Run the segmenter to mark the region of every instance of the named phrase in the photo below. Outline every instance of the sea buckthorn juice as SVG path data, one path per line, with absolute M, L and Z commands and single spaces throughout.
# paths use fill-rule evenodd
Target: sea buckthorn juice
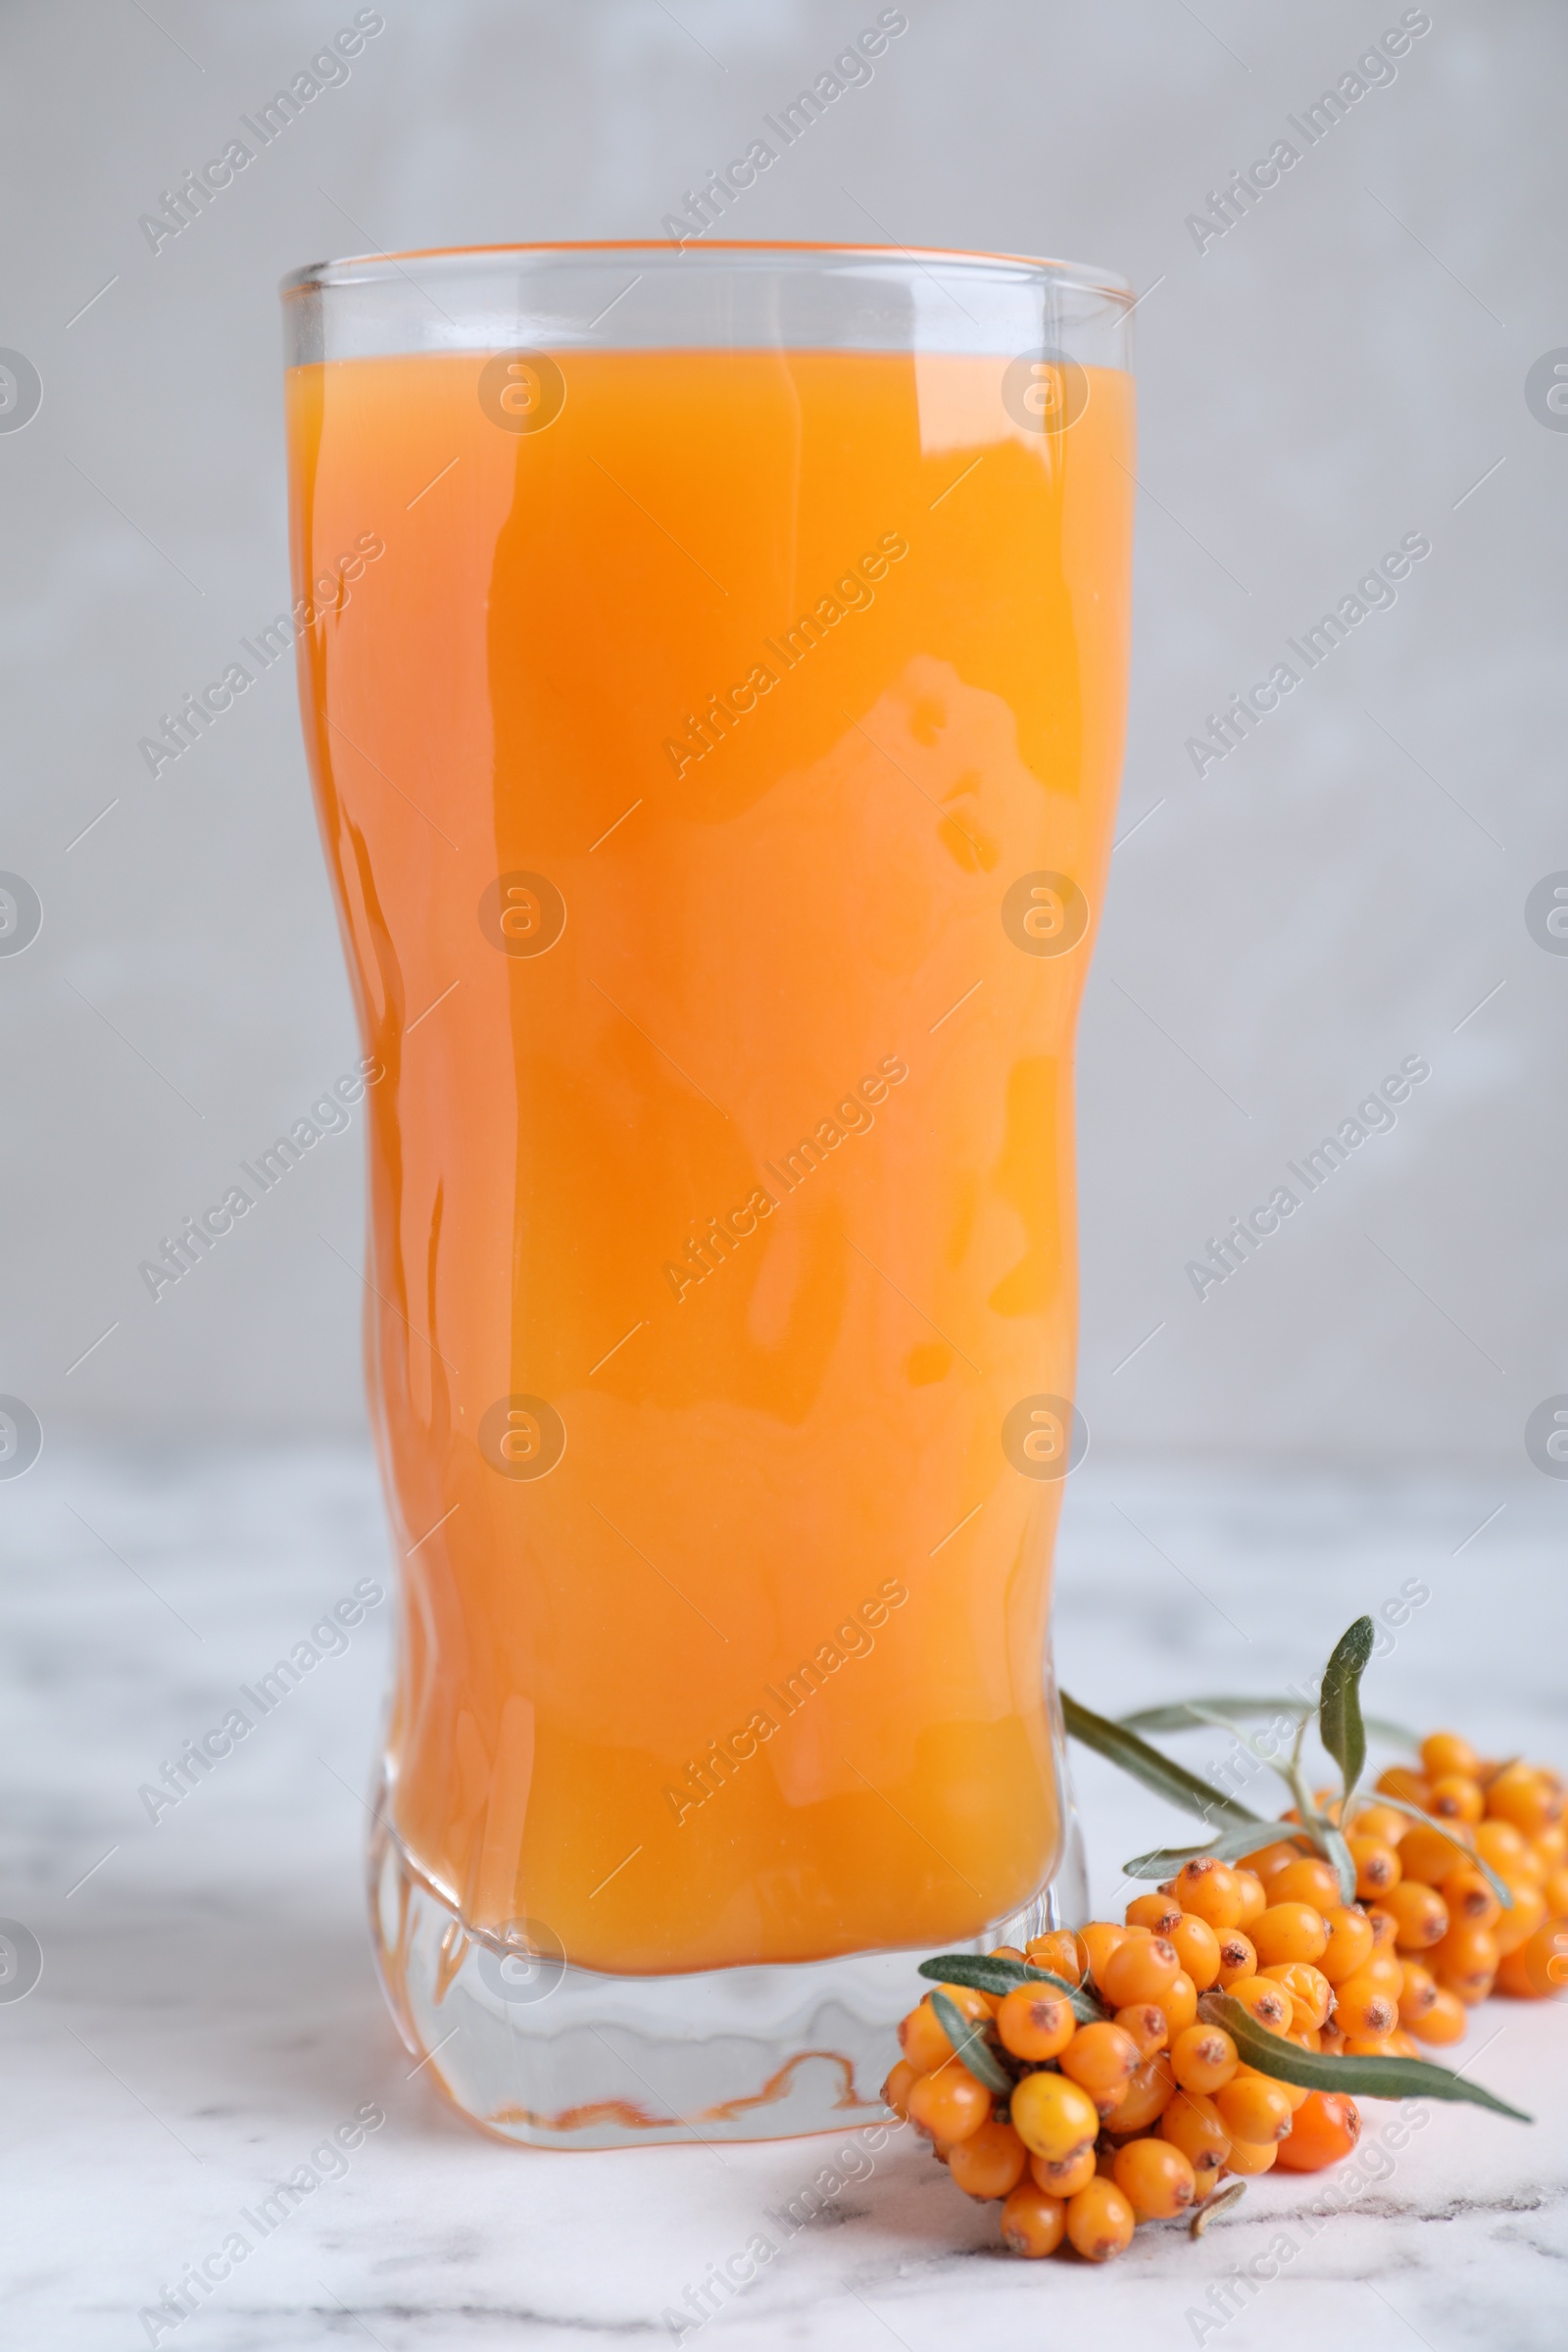
M 429 256 L 327 267 L 291 282 L 287 399 L 300 688 L 319 815 L 369 1065 L 368 1385 L 404 1595 L 372 1861 L 372 1912 L 384 1978 L 409 2042 L 463 2109 L 504 2135 L 561 2145 L 802 2131 L 877 2095 L 865 2053 L 897 2011 L 910 1957 L 1051 1917 L 1066 1835 L 1048 1652 L 1050 1556 L 1064 1476 L 1074 1462 L 1073 1029 L 1107 869 L 1128 660 L 1133 416 L 1118 292 L 1037 264 L 900 255 L 654 247 Z

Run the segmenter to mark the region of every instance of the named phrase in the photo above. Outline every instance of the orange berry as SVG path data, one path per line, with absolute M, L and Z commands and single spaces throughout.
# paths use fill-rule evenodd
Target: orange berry
M 1386 2057 L 1396 2054 L 1391 2035 L 1352 2035 L 1342 2039 L 1339 2054 L 1347 2056 Z
M 898 2033 L 904 2056 L 921 2072 L 935 2072 L 953 2053 L 953 2044 L 937 2017 L 927 1996 L 902 2021 Z M 943 1984 L 939 1988 L 950 1997 L 967 2022 L 988 2024 L 993 2012 L 986 1996 L 970 1987 Z
M 1354 1972 L 1358 1979 L 1383 1991 L 1396 2003 L 1403 1993 L 1403 1957 L 1396 1951 L 1376 1950 L 1361 1970 Z
M 1544 1896 L 1537 1886 L 1507 1880 L 1512 1899 L 1510 1908 L 1501 1909 L 1492 1931 L 1500 1956 L 1506 1956 L 1522 1947 L 1545 1922 L 1547 1915 Z
M 1196 2182 L 1192 2163 L 1178 2147 L 1162 2138 L 1145 2137 L 1129 2141 L 1115 2153 L 1113 2178 L 1139 2217 L 1148 2220 L 1171 2219 L 1187 2210 L 1195 2200 Z
M 1079 1939 L 1085 1949 L 1089 1972 L 1097 1985 L 1101 1983 L 1102 1970 L 1111 1953 L 1138 1931 L 1112 1922 L 1089 1922 L 1079 1934 Z
M 1113 2180 L 1098 2177 L 1066 2203 L 1066 2235 L 1074 2247 L 1086 2259 L 1097 2262 L 1111 2259 L 1123 2252 L 1133 2238 L 1136 2217 L 1132 2205 Z
M 1549 1869 L 1543 1891 L 1549 1916 L 1556 1918 L 1568 1917 L 1568 1865 L 1557 1865 Z
M 1097 2175 L 1097 2147 L 1092 2141 L 1062 2160 L 1052 2162 L 1032 2153 L 1028 2160 L 1030 2175 L 1038 2185 L 1054 2197 L 1064 2200 L 1074 2194 Z
M 1262 1967 L 1299 1960 L 1316 1963 L 1327 1948 L 1329 1932 L 1320 1908 L 1300 1900 L 1271 1904 L 1252 1925 L 1250 1936 Z
M 1245 1931 L 1267 1905 L 1268 1897 L 1263 1881 L 1256 1873 L 1244 1867 L 1238 1867 L 1236 1874 L 1244 1904 L 1238 1924 Z
M 1147 1927 L 1155 1936 L 1167 1936 L 1182 1916 L 1179 1904 L 1170 1896 L 1155 1892 L 1138 1896 L 1128 1903 L 1125 1913 L 1126 1925 Z
M 1294 2001 L 1285 1988 L 1268 1978 L 1254 1976 L 1234 1981 L 1226 1988 L 1232 1996 L 1241 2002 L 1258 2024 L 1275 2033 L 1286 2034 L 1294 2024 Z
M 998 2200 L 1007 2197 L 1023 2177 L 1029 2156 L 1015 2129 L 1008 2122 L 987 2121 L 950 2150 L 949 2172 L 957 2185 L 976 2200 Z
M 1414 2020 L 1427 2014 L 1435 2004 L 1439 1988 L 1436 1980 L 1429 1969 L 1418 1962 L 1406 1960 L 1401 1969 L 1402 1985 L 1398 2006 L 1400 2025 L 1408 2030 Z
M 1013 2088 L 1010 2104 L 1011 2123 L 1032 2154 L 1054 2164 L 1076 2157 L 1086 2144 L 1092 2148 L 1101 2125 L 1097 2105 L 1076 2082 L 1055 2072 L 1044 2071 L 1025 2076 Z
M 1423 1775 L 1402 1767 L 1396 1766 L 1386 1769 L 1374 1786 L 1378 1791 L 1425 1809 L 1429 1793 L 1429 1783 Z
M 1302 1850 L 1293 1839 L 1285 1838 L 1266 1843 L 1243 1858 L 1238 1872 L 1255 1876 L 1266 1889 L 1272 1879 L 1279 1871 L 1301 1858 Z
M 1182 2031 L 1196 2020 L 1198 1997 L 1197 1987 L 1184 1970 L 1177 1977 L 1161 1998 L 1160 2005 L 1164 2010 L 1172 2034 Z
M 1436 1886 L 1451 1871 L 1466 1860 L 1473 1851 L 1473 1835 L 1468 1825 L 1456 1822 L 1450 1826 L 1413 1824 L 1399 1850 L 1402 1879 Z M 1385 1897 L 1380 1893 L 1377 1899 L 1381 1903 Z
M 1375 1950 L 1375 1935 L 1370 1918 L 1357 1906 L 1334 1905 L 1323 1913 L 1328 1932 L 1328 1942 L 1316 1965 L 1332 1986 L 1365 1965 Z
M 1444 2045 L 1455 2042 L 1463 2037 L 1467 2020 L 1466 2006 L 1449 1989 L 1442 1988 L 1437 1992 L 1434 2002 L 1423 2014 L 1405 2022 L 1404 2029 L 1422 2042 Z
M 1130 2079 L 1109 2119 L 1111 2128 L 1119 2134 L 1147 2132 L 1152 2127 L 1176 2094 L 1176 2086 L 1168 2056 L 1161 2052 L 1143 2060 Z
M 1348 1848 L 1356 1867 L 1356 1894 L 1364 1898 L 1379 1896 L 1398 1883 L 1402 1873 L 1401 1858 L 1396 1848 L 1382 1838 L 1356 1834 L 1348 1839 Z
M 1249 2143 L 1233 2140 L 1226 2168 L 1227 2172 L 1238 2176 L 1250 2177 L 1267 2172 L 1276 2163 L 1282 2142 L 1276 2140 L 1265 2144 Z
M 906 2092 L 907 2119 L 927 2135 L 952 2145 L 975 2132 L 991 2116 L 993 2096 L 959 2062 L 950 2061 L 937 2073 L 920 2075 Z
M 1107 2021 L 1081 2026 L 1061 2053 L 1058 2061 L 1062 2074 L 1089 2095 L 1102 2117 L 1108 2117 L 1116 2108 L 1141 2061 L 1137 2047 L 1129 2035 Z
M 1497 1986 L 1514 1997 L 1550 1998 L 1568 1989 L 1568 1922 L 1560 1918 L 1548 1921 L 1536 1930 L 1527 1940 L 1498 1964 Z
M 1447 1909 L 1451 1926 L 1461 1924 L 1491 1928 L 1500 1916 L 1502 1906 L 1487 1875 L 1473 1864 L 1460 1862 L 1439 1882 L 1439 1890 Z
M 1285 2085 L 1256 2073 L 1239 2073 L 1212 2096 L 1221 2119 L 1233 2138 L 1259 2145 L 1283 2138 L 1291 2129 L 1293 2107 Z
M 1375 1953 L 1392 1953 L 1396 1949 L 1397 1923 L 1391 1913 L 1378 1904 L 1367 1907 L 1366 1915 L 1373 1932 L 1373 1948 Z
M 1198 1991 L 1207 1990 L 1216 1981 L 1220 1972 L 1220 1936 L 1206 1921 L 1195 1914 L 1180 1914 L 1173 1928 L 1167 1931 L 1167 1938 L 1177 1953 L 1181 1971 L 1190 1978 Z
M 1159 2002 L 1182 1969 L 1175 1947 L 1159 1935 L 1131 1936 L 1108 1955 L 1097 1978 L 1106 2003 L 1113 2008 L 1148 2002 Z
M 1397 1847 L 1411 1825 L 1408 1818 L 1392 1806 L 1372 1804 L 1357 1809 L 1349 1826 L 1355 1834 L 1372 1838 Z
M 894 2066 L 885 2082 L 882 2094 L 885 2102 L 902 2120 L 907 2120 L 907 2092 L 919 2076 L 919 2070 L 906 2060 L 902 2060 Z
M 1472 1825 L 1484 1817 L 1485 1805 L 1482 1789 L 1474 1780 L 1461 1775 L 1446 1775 L 1432 1782 L 1429 1803 L 1433 1817 L 1445 1822 Z
M 1402 2026 L 1387 2038 L 1390 2051 L 1396 2056 L 1419 2058 L 1422 2054 L 1418 2042 Z
M 1360 2133 L 1360 2114 L 1352 2098 L 1343 2094 L 1312 2092 L 1296 2113 L 1290 2136 L 1280 2144 L 1278 2160 L 1281 2169 L 1296 2172 L 1317 2171 L 1344 2158 L 1353 2151 Z
M 1235 2076 L 1239 2062 L 1235 2041 L 1221 2028 L 1196 2024 L 1188 2028 L 1172 2042 L 1171 2067 L 1175 2081 L 1183 2090 L 1212 2095 Z
M 1292 1993 L 1297 2025 L 1314 2029 L 1321 2028 L 1328 2016 L 1334 2000 L 1333 1989 L 1327 1977 L 1321 1970 L 1306 1962 L 1291 1962 L 1267 1967 L 1261 1974 L 1283 1984 Z
M 1153 2056 L 1168 2047 L 1171 2036 L 1169 2024 L 1164 2011 L 1157 2003 L 1126 2005 L 1118 2010 L 1112 2022 L 1134 2041 L 1142 2061 Z
M 1474 1849 L 1495 1869 L 1501 1872 L 1516 1861 L 1528 1861 L 1532 1855 L 1531 1841 L 1509 1821 L 1489 1819 L 1476 1826 L 1473 1835 Z
M 1317 1856 L 1303 1856 L 1289 1864 L 1274 1877 L 1268 1887 L 1268 1903 L 1271 1908 L 1287 1902 L 1304 1904 L 1320 1912 L 1342 1901 L 1339 1874 L 1327 1861 Z
M 1222 1933 L 1219 1937 L 1220 1966 L 1216 1982 L 1220 1989 L 1229 1989 L 1236 1981 L 1253 1976 L 1257 1970 L 1257 1955 L 1250 1936 L 1240 1930 L 1232 1929 Z
M 1388 1990 L 1381 1981 L 1369 1978 L 1364 1970 L 1343 1981 L 1335 1989 L 1336 2021 L 1345 2035 L 1383 2037 L 1400 2023 L 1398 1999 Z
M 1321 2052 L 1324 2042 L 1324 2030 L 1308 2027 L 1296 2027 L 1283 2037 L 1292 2041 L 1301 2048 L 1313 2053 Z M 1299 2105 L 1306 2094 L 1303 2086 L 1282 2081 L 1279 2085 L 1290 2099 L 1293 2110 Z M 1244 2069 L 1249 2072 L 1259 2070 Z
M 1452 1732 L 1438 1732 L 1431 1735 L 1421 1743 L 1420 1756 L 1423 1771 L 1434 1781 L 1449 1775 L 1460 1775 L 1473 1779 L 1477 1776 L 1481 1760 L 1473 1745 Z
M 1406 1879 L 1381 1899 L 1381 1905 L 1396 1921 L 1397 1949 L 1404 1952 L 1422 1952 L 1435 1946 L 1448 1931 L 1448 1915 L 1443 1899 L 1434 1886 Z
M 1215 2180 L 1230 2153 L 1231 2139 L 1211 2096 L 1180 2089 L 1161 2115 L 1157 2129 L 1161 2137 L 1186 2153 L 1199 2181 Z
M 1507 1766 L 1491 1781 L 1485 1791 L 1486 1812 L 1492 1818 L 1507 1821 L 1528 1838 L 1549 1828 L 1563 1816 L 1564 1802 L 1562 1788 L 1554 1777 L 1521 1763 Z
M 1078 2027 L 1068 1998 L 1054 1993 L 1049 1986 L 1020 1984 L 1004 1995 L 997 2013 L 997 2031 L 1004 2048 L 1016 2057 L 1039 2063 L 1057 2056 L 1070 2042 Z
M 1198 1857 L 1184 1864 L 1173 1882 L 1172 1892 L 1184 1911 L 1195 1914 L 1219 1931 L 1238 1925 L 1244 1905 L 1236 1872 L 1225 1862 L 1208 1857 Z
M 1001 2239 L 1010 2252 L 1028 2258 L 1041 2258 L 1052 2254 L 1062 2241 L 1066 2227 L 1066 2201 L 1042 2189 L 1034 2180 L 1020 2181 L 1007 2196 L 1001 2217 Z
M 898 2029 L 899 2040 L 905 2057 L 917 2073 L 935 2072 L 953 2053 L 951 2041 L 926 1998 L 902 2020 Z
M 1076 1986 L 1081 1984 L 1087 1971 L 1087 1955 L 1077 1936 L 1070 1930 L 1054 1930 L 1028 1940 L 1025 1949 L 1026 1958 L 1033 1964 L 1062 1978 L 1066 1982 Z
M 1428 1958 L 1441 1985 L 1456 1993 L 1467 2005 L 1475 2005 L 1489 1996 L 1500 1958 L 1495 1938 L 1488 1928 L 1470 1924 L 1452 1925 L 1444 1939 L 1430 1950 Z

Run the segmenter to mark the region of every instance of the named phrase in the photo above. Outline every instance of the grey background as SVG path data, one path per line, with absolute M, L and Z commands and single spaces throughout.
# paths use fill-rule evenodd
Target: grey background
M 1567 340 L 1561 111 L 1568 25 L 1544 0 L 1434 0 L 1432 30 L 1245 220 L 1200 254 L 1185 220 L 1401 17 L 1398 5 L 1158 0 L 909 0 L 909 32 L 746 198 L 734 234 L 996 248 L 1073 256 L 1123 270 L 1137 283 L 1142 436 L 1135 670 L 1121 831 L 1080 1050 L 1085 1408 L 1098 1447 L 1519 1468 L 1527 1413 L 1568 1380 L 1561 1195 L 1567 965 L 1526 933 L 1526 894 L 1568 858 L 1557 716 L 1567 435 L 1543 429 L 1523 398 L 1531 363 Z M 0 1380 L 56 1430 L 75 1421 L 133 1437 L 359 1429 L 361 1128 L 330 1140 L 157 1306 L 135 1269 L 358 1054 L 300 745 L 291 665 L 281 663 L 155 783 L 135 747 L 181 695 L 207 683 L 287 597 L 276 278 L 330 252 L 511 239 L 641 236 L 877 14 L 842 0 L 592 0 L 577 6 L 387 0 L 385 31 L 195 223 L 154 256 L 136 221 L 354 16 L 353 5 L 50 4 L 0 19 L 0 170 L 11 231 L 0 336 L 41 371 L 42 411 L 0 444 L 8 721 L 0 855 L 43 899 L 41 936 L 0 966 L 4 1214 Z M 1408 531 L 1428 533 L 1433 555 L 1245 747 L 1199 780 L 1183 744 Z M 1240 1275 L 1199 1303 L 1183 1266 L 1410 1053 L 1433 1077 Z

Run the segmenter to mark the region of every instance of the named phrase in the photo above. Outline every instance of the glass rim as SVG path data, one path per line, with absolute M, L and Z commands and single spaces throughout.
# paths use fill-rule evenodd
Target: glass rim
M 286 303 L 302 295 L 327 293 L 372 284 L 385 274 L 406 274 L 406 264 L 461 264 L 515 258 L 662 257 L 672 267 L 713 256 L 750 258 L 776 267 L 842 259 L 886 265 L 903 263 L 927 271 L 934 265 L 990 273 L 1022 282 L 1049 282 L 1123 306 L 1124 318 L 1137 306 L 1132 282 L 1117 272 L 1070 261 L 977 249 L 906 248 L 899 245 L 780 240 L 709 240 L 685 245 L 664 239 L 560 240 L 408 249 L 348 256 L 305 265 L 279 280 L 279 298 Z

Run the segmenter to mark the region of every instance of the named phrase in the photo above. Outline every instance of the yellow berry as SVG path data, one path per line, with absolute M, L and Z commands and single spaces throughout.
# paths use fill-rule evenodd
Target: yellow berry
M 1082 2087 L 1059 2073 L 1044 2071 L 1025 2076 L 1012 2090 L 1010 2106 L 1011 2122 L 1031 2154 L 1058 2164 L 1075 2157 L 1086 2144 L 1092 2148 L 1100 2128 L 1099 2108 Z

